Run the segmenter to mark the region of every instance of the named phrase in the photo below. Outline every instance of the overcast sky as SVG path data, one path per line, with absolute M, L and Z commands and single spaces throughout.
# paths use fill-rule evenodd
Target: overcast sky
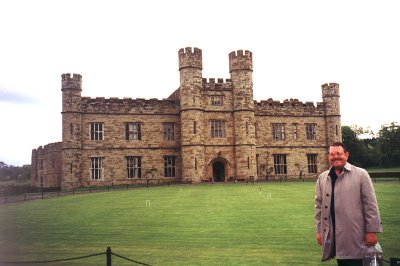
M 139 1 L 102 0 L 90 1 L 0 0 L 0 109 L 1 119 L 0 142 L 0 161 L 14 165 L 30 164 L 31 150 L 45 144 L 61 141 L 61 74 L 73 72 L 83 75 L 83 96 L 98 97 L 166 98 L 179 87 L 178 50 L 185 47 L 197 47 L 203 50 L 203 78 L 229 78 L 228 53 L 237 50 L 249 50 L 253 52 L 254 97 L 256 101 L 271 99 L 282 101 L 291 97 L 303 101 L 322 102 L 321 84 L 335 82 L 340 84 L 342 125 L 356 125 L 378 131 L 381 125 L 393 122 L 400 122 L 400 113 L 398 105 L 400 67 L 400 1 L 354 1 L 292 0 L 262 1 L 258 0 L 200 1 L 155 0 Z

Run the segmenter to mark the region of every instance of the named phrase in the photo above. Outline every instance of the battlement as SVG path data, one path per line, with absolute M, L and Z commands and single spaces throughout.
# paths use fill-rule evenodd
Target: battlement
M 178 53 L 179 57 L 179 70 L 186 68 L 197 68 L 202 69 L 202 50 L 196 47 L 192 49 L 191 47 L 186 47 L 185 49 L 181 48 Z
M 337 83 L 326 83 L 322 85 L 321 86 L 322 92 L 322 96 L 325 97 L 334 96 L 338 96 L 340 95 L 339 90 L 339 84 Z
M 46 145 L 42 146 L 40 146 L 35 150 L 33 151 L 38 152 L 35 154 L 39 155 L 42 155 L 47 154 L 53 152 L 60 152 L 62 148 L 62 142 L 56 142 L 54 143 L 50 143 Z
M 229 54 L 229 72 L 231 73 L 232 71 L 239 70 L 248 70 L 252 71 L 253 69 L 252 54 L 253 53 L 247 50 L 243 51 L 244 50 L 237 50 L 239 51 L 234 51 Z
M 74 89 L 81 90 L 82 86 L 82 76 L 79 74 L 73 73 L 65 73 L 61 75 L 62 79 L 62 90 L 65 89 Z
M 145 113 L 152 114 L 164 113 L 175 114 L 179 112 L 179 106 L 175 100 L 165 99 L 160 100 L 156 98 L 149 99 L 137 98 L 135 99 L 126 97 L 122 98 L 113 97 L 109 98 L 99 97 L 94 98 L 86 97 L 82 97 L 82 113 L 92 113 L 115 114 L 141 114 Z
M 71 80 L 80 81 L 82 79 L 82 75 L 75 73 L 65 73 L 60 76 L 62 76 L 62 80 Z
M 282 102 L 278 101 L 274 101 L 271 97 L 267 101 L 263 100 L 259 102 L 254 101 L 255 111 L 256 115 L 276 115 L 289 116 L 287 115 L 294 116 L 323 116 L 324 114 L 325 105 L 321 102 L 317 102 L 316 107 L 313 102 L 304 102 L 306 103 L 301 102 L 297 99 L 287 99 Z
M 225 84 L 223 78 L 217 78 L 217 83 L 215 78 L 209 78 L 208 80 L 205 78 L 203 78 L 202 81 L 202 85 L 203 89 L 210 90 L 231 90 L 232 88 L 232 80 L 227 78 Z

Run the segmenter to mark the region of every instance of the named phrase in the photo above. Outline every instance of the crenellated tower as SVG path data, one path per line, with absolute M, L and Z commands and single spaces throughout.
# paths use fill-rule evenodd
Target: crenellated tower
M 339 84 L 335 83 L 329 83 L 321 85 L 322 91 L 322 96 L 325 109 L 326 139 L 326 145 L 328 146 L 336 141 L 342 141 L 341 123 L 340 108 L 340 101 Z
M 253 67 L 252 53 L 248 51 L 239 50 L 229 53 L 229 69 L 233 87 L 233 108 L 234 130 L 234 151 L 236 163 L 236 171 L 235 176 L 238 178 L 247 178 L 252 176 L 256 178 L 256 166 L 255 129 L 253 89 L 253 79 L 252 75 Z
M 81 184 L 77 183 L 81 178 L 81 161 L 82 135 L 81 110 L 82 75 L 78 74 L 72 74 L 68 73 L 66 74 L 62 74 L 62 121 L 62 178 L 61 188 L 71 188 L 81 186 Z
M 180 95 L 180 116 L 181 122 L 182 178 L 191 178 L 200 181 L 200 177 L 203 177 L 205 172 L 204 145 L 204 134 L 202 98 L 202 51 L 197 48 L 186 47 L 185 49 L 180 49 L 178 53 L 179 59 L 180 83 L 180 87 L 179 91 Z

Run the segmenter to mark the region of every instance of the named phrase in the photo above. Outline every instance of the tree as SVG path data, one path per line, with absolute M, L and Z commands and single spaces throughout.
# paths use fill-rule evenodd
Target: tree
M 29 165 L 24 165 L 21 167 L 17 166 L 9 165 L 1 161 L 0 164 L 0 180 L 26 180 L 30 179 L 31 171 L 31 166 Z
M 400 166 L 400 127 L 397 123 L 393 122 L 388 125 L 382 125 L 380 131 L 378 132 L 377 147 L 376 145 L 378 158 L 381 166 L 385 167 L 396 166 Z
M 342 126 L 342 142 L 347 148 L 350 154 L 348 161 L 352 164 L 362 167 L 366 167 L 370 166 L 370 158 L 367 146 L 365 144 L 358 136 L 368 133 L 370 131 L 365 130 L 361 127 L 355 126 Z

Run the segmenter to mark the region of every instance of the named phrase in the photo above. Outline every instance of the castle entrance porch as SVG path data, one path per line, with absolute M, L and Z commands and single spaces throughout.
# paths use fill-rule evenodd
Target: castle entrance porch
M 216 182 L 224 182 L 225 180 L 225 176 L 224 163 L 218 161 L 213 164 L 213 180 Z

